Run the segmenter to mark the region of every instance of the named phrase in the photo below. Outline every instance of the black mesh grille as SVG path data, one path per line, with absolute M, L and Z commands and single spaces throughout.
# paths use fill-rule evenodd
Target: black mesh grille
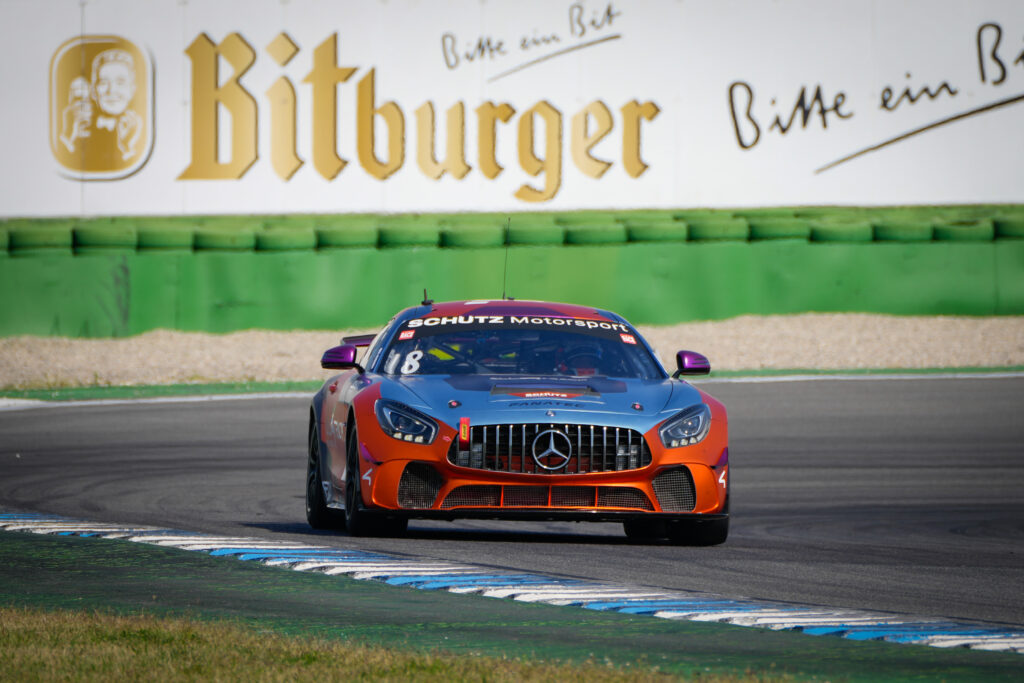
M 558 486 L 528 486 L 468 485 L 455 488 L 445 499 L 441 508 L 470 507 L 592 508 L 596 507 L 611 507 L 654 511 L 654 506 L 642 490 L 630 487 Z
M 404 508 L 429 508 L 433 506 L 443 484 L 443 477 L 435 468 L 427 464 L 414 462 L 408 464 L 404 470 L 399 483 L 398 492 L 398 504 Z
M 447 495 L 441 507 L 447 509 L 460 506 L 483 507 L 494 507 L 500 505 L 501 487 L 496 485 L 469 485 L 456 488 Z
M 548 487 L 544 486 L 504 486 L 503 505 L 509 507 L 546 507 L 548 503 Z
M 453 442 L 448 454 L 448 461 L 453 465 L 485 470 L 534 474 L 570 474 L 634 470 L 651 464 L 651 453 L 641 433 L 627 428 L 568 424 L 539 423 L 541 424 L 487 425 L 471 426 L 469 443 L 460 445 L 458 440 Z M 538 436 L 550 430 L 556 433 L 556 444 L 561 451 L 568 444 L 568 459 L 563 466 L 557 459 L 545 461 L 547 467 L 558 466 L 553 469 L 540 468 L 534 458 L 534 442 Z M 545 435 L 537 445 L 541 453 L 550 442 Z
M 694 483 L 690 472 L 685 466 L 661 473 L 654 479 L 653 486 L 661 509 L 666 512 L 689 512 L 694 509 L 696 501 Z
M 612 507 L 641 509 L 653 511 L 654 507 L 646 495 L 640 489 L 621 487 L 598 487 L 598 507 Z
M 594 507 L 595 503 L 595 487 L 589 486 L 553 486 L 551 492 L 551 501 L 552 507 Z

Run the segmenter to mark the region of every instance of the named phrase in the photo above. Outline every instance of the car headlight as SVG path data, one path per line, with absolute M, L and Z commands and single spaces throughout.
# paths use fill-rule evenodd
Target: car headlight
M 438 430 L 437 423 L 425 415 L 403 404 L 393 401 L 381 399 L 375 402 L 375 413 L 382 430 L 393 438 L 403 441 L 420 444 L 431 444 L 436 437 Z
M 710 428 L 711 414 L 709 407 L 705 404 L 701 403 L 685 410 L 669 420 L 660 428 L 659 435 L 664 445 L 671 448 L 695 444 L 702 440 L 707 434 Z

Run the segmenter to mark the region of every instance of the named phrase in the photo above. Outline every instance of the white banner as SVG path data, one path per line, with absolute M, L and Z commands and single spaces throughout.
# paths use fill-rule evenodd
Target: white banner
M 0 0 L 3 109 L 0 213 L 6 216 L 155 214 L 556 210 L 593 208 L 1024 202 L 1024 4 L 1018 0 L 705 1 L 423 0 L 85 0 Z

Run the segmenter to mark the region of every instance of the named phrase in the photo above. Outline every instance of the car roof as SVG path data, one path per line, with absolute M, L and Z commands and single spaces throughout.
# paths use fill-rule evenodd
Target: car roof
M 553 316 L 625 322 L 622 317 L 612 312 L 581 305 L 551 302 L 524 300 L 499 299 L 495 300 L 474 300 L 433 303 L 407 308 L 397 316 L 403 320 L 420 317 L 441 317 L 465 315 L 508 315 Z

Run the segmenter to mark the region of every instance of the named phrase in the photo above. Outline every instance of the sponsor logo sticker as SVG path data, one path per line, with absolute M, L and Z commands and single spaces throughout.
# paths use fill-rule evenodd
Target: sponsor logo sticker
M 621 333 L 620 336 L 623 342 L 629 344 L 635 345 L 637 343 L 635 337 L 630 334 Z
M 415 335 L 415 330 L 405 330 L 399 333 L 399 340 L 407 340 L 413 338 Z

